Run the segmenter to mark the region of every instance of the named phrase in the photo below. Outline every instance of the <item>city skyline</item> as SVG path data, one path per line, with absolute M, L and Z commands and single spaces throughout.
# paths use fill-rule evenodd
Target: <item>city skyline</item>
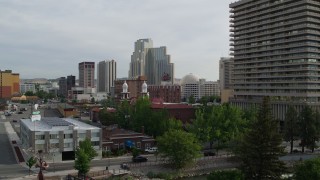
M 52 79 L 72 74 L 77 76 L 78 62 L 89 61 L 97 63 L 104 60 L 111 59 L 117 60 L 118 66 L 118 72 L 117 77 L 127 77 L 129 69 L 130 59 L 134 46 L 134 42 L 139 39 L 150 38 L 155 42 L 154 47 L 166 46 L 168 52 L 171 56 L 171 61 L 175 63 L 176 78 L 181 78 L 187 74 L 192 73 L 209 80 L 218 80 L 219 76 L 218 70 L 220 57 L 229 57 L 229 5 L 233 0 L 214 2 L 210 0 L 192 0 L 187 2 L 180 0 L 172 2 L 167 0 L 152 2 L 144 0 L 139 3 L 131 1 L 97 1 L 93 2 L 79 1 L 67 1 L 62 5 L 53 0 L 43 1 L 37 1 L 33 0 L 25 2 L 15 1 L 0 2 L 0 35 L 0 48 L 1 70 L 10 69 L 14 72 L 19 73 L 22 79 L 37 78 L 47 78 Z

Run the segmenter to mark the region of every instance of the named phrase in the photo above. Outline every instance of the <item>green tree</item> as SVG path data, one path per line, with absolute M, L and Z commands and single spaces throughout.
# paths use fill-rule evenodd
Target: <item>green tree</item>
M 256 120 L 251 123 L 249 128 L 247 132 L 245 133 L 241 142 L 235 153 L 241 161 L 241 170 L 245 175 L 246 179 L 258 180 L 267 179 L 280 179 L 280 177 L 285 171 L 285 167 L 283 162 L 278 159 L 284 154 L 284 147 L 281 146 L 282 140 L 280 133 L 278 131 L 278 122 L 272 117 L 271 110 L 268 97 L 265 97 L 258 112 Z
M 35 157 L 31 157 L 27 160 L 26 164 L 29 168 L 29 176 L 31 171 L 32 166 L 34 166 L 35 165 L 37 161 Z
M 193 134 L 185 132 L 186 131 L 180 130 L 169 130 L 169 131 L 164 134 L 165 135 L 157 137 L 157 142 L 158 150 L 161 156 L 164 157 L 168 158 L 170 163 L 173 167 L 178 169 L 182 168 L 186 166 L 190 163 L 193 163 L 195 158 L 199 157 L 200 154 L 199 154 L 201 147 L 197 139 Z
M 106 108 L 105 108 L 101 110 L 100 109 L 99 115 L 99 119 L 101 123 L 102 124 L 106 126 L 112 125 L 116 123 L 115 118 L 115 114 L 112 112 L 108 112 Z
M 294 152 L 293 151 L 293 146 L 294 138 L 298 136 L 299 131 L 298 120 L 298 114 L 294 107 L 290 105 L 286 113 L 285 118 L 284 134 L 284 138 L 286 141 L 290 141 L 290 153 Z
M 304 161 L 296 166 L 295 165 L 294 172 L 294 179 L 297 180 L 319 180 L 320 178 L 320 158 L 314 158 L 316 159 L 312 159 Z
M 188 103 L 190 104 L 194 104 L 196 102 L 195 99 L 194 95 L 190 95 L 188 99 Z
M 79 149 L 85 150 L 83 151 L 88 155 L 90 162 L 93 158 L 94 160 L 94 157 L 98 155 L 96 151 L 93 147 L 91 143 L 91 140 L 87 138 L 83 141 L 80 141 L 79 144 L 78 150 Z
M 228 170 L 226 171 L 215 171 L 209 174 L 209 177 L 208 175 L 207 180 L 245 180 L 244 177 L 244 176 L 241 171 L 237 170 Z
M 90 159 L 89 154 L 86 153 L 84 149 L 79 148 L 76 150 L 75 157 L 75 163 L 74 167 L 77 171 L 78 169 L 78 177 L 84 176 L 89 172 L 90 168 Z
M 313 151 L 315 146 L 316 146 L 315 142 L 318 138 L 319 137 L 319 133 L 317 131 L 319 130 L 318 119 L 319 121 L 319 116 L 318 112 L 316 113 L 314 113 L 310 106 L 305 106 L 300 113 L 299 117 L 300 135 L 302 148 L 302 152 L 306 151 L 305 150 L 305 146 L 310 147 L 312 150 Z
M 34 96 L 35 94 L 31 91 L 27 91 L 23 94 L 26 96 Z
M 196 119 L 191 126 L 191 130 L 201 142 L 210 142 L 211 149 L 213 142 L 217 142 L 216 150 L 218 150 L 221 144 L 227 144 L 232 141 L 236 139 L 244 130 L 247 125 L 247 121 L 244 119 L 242 119 L 242 111 L 238 108 L 232 106 L 228 104 L 224 104 L 220 106 L 214 106 L 210 107 L 211 109 L 202 108 L 196 111 Z
M 79 142 L 79 146 L 76 150 L 75 155 L 75 163 L 74 167 L 77 171 L 78 169 L 78 176 L 85 176 L 90 169 L 90 163 L 92 159 L 96 156 L 97 156 L 97 152 L 94 149 L 91 143 L 91 140 L 87 138 L 83 141 L 81 141 Z

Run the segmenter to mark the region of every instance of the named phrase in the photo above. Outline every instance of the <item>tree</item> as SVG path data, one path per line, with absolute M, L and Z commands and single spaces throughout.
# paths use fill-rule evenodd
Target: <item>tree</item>
M 84 176 L 89 172 L 90 168 L 90 159 L 88 153 L 87 155 L 84 149 L 77 149 L 75 157 L 76 157 L 75 162 L 74 168 L 77 170 L 78 170 L 78 177 Z
M 26 96 L 34 96 L 35 94 L 31 91 L 27 91 L 23 94 Z
M 85 153 L 89 156 L 89 157 L 90 162 L 93 158 L 94 160 L 94 157 L 98 155 L 96 151 L 93 147 L 91 143 L 91 140 L 87 138 L 83 141 L 80 141 L 79 144 L 79 149 L 83 149 Z
M 188 103 L 190 104 L 194 104 L 195 102 L 195 100 L 194 95 L 190 95 L 188 99 Z
M 78 176 L 83 176 L 87 174 L 89 172 L 90 168 L 90 163 L 92 159 L 96 156 L 97 156 L 97 153 L 92 146 L 90 139 L 86 138 L 84 141 L 80 141 L 79 143 L 79 147 L 76 149 L 75 156 L 75 163 L 74 167 L 77 171 L 78 169 Z
M 116 123 L 115 118 L 115 116 L 113 112 L 108 112 L 106 108 L 105 108 L 101 110 L 100 109 L 99 115 L 99 119 L 101 123 L 102 124 L 106 126 L 112 125 Z
M 302 152 L 306 151 L 305 150 L 305 146 L 310 147 L 313 152 L 316 145 L 315 142 L 319 137 L 319 132 L 317 132 L 319 129 L 319 114 L 318 112 L 314 113 L 310 106 L 305 106 L 300 113 L 299 117 L 300 135 L 302 148 Z
M 191 126 L 191 131 L 198 137 L 201 142 L 210 142 L 210 148 L 212 148 L 213 142 L 217 142 L 216 150 L 220 149 L 220 144 L 224 144 L 228 143 L 236 138 L 243 132 L 247 125 L 247 121 L 244 119 L 242 119 L 242 111 L 238 108 L 232 106 L 228 104 L 224 104 L 220 106 L 214 106 L 210 107 L 212 109 L 207 109 L 209 107 L 205 107 L 197 110 L 196 115 L 196 119 Z
M 207 180 L 244 180 L 244 176 L 241 171 L 237 170 L 228 170 L 224 171 L 215 171 L 209 174 L 209 177 L 208 175 Z
M 32 166 L 34 166 L 35 165 L 37 161 L 35 157 L 31 157 L 27 160 L 26 164 L 29 168 L 29 176 L 31 171 Z
M 201 147 L 198 141 L 194 135 L 190 133 L 188 133 L 182 130 L 170 130 L 167 132 L 162 136 L 159 136 L 157 139 L 158 150 L 161 156 L 164 157 L 168 158 L 171 165 L 175 168 L 180 169 L 193 162 L 195 158 L 199 157 L 200 154 L 199 154 Z
M 294 179 L 299 180 L 319 180 L 320 178 L 320 158 L 317 158 L 313 159 L 307 160 L 296 166 L 295 165 L 294 172 Z
M 284 147 L 281 146 L 282 140 L 280 133 L 278 131 L 278 122 L 272 117 L 271 110 L 269 103 L 269 98 L 265 97 L 258 112 L 256 120 L 251 123 L 249 128 L 247 132 L 245 133 L 241 142 L 235 153 L 241 161 L 241 170 L 245 175 L 246 179 L 258 180 L 265 179 L 280 179 L 280 177 L 285 171 L 285 167 L 283 162 L 278 159 L 284 154 Z
M 293 146 L 294 138 L 298 136 L 299 131 L 298 120 L 298 114 L 294 107 L 290 105 L 286 113 L 285 118 L 284 134 L 284 138 L 286 141 L 290 141 L 290 153 L 294 152 L 293 151 Z

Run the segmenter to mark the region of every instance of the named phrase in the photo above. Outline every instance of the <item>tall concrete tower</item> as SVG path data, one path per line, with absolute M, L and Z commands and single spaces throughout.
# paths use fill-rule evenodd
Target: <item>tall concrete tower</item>
M 114 87 L 114 82 L 117 76 L 116 77 L 117 70 L 116 65 L 117 65 L 115 60 L 109 60 L 111 61 L 105 60 L 107 61 L 100 61 L 97 66 L 97 92 L 103 92 L 110 93 L 111 91 L 111 87 Z
M 90 88 L 94 88 L 94 86 L 95 62 L 82 62 L 80 63 L 79 64 L 79 86 L 85 88 L 85 89 Z
M 311 0 L 278 0 L 274 1 L 258 0 L 240 0 L 230 4 L 231 19 L 230 30 L 231 50 L 234 57 L 234 71 L 233 75 L 234 83 L 234 96 L 233 103 L 241 107 L 250 107 L 253 103 L 260 102 L 263 97 L 267 96 L 271 97 L 271 105 L 275 118 L 283 120 L 289 104 L 295 106 L 299 112 L 305 105 L 309 105 L 316 109 L 320 109 L 320 78 L 319 74 L 320 60 L 320 35 L 319 24 L 320 2 Z

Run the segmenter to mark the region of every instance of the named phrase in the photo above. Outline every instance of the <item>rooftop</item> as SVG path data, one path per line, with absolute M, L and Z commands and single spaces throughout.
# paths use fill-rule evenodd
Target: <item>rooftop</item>
M 69 130 L 70 128 L 71 127 L 78 130 L 85 130 L 100 129 L 100 128 L 84 123 L 74 119 L 68 118 L 47 117 L 46 117 L 44 118 L 42 118 L 41 121 L 36 121 L 32 122 L 31 119 L 21 119 L 21 124 L 23 124 L 29 129 L 32 131 L 54 131 Z

